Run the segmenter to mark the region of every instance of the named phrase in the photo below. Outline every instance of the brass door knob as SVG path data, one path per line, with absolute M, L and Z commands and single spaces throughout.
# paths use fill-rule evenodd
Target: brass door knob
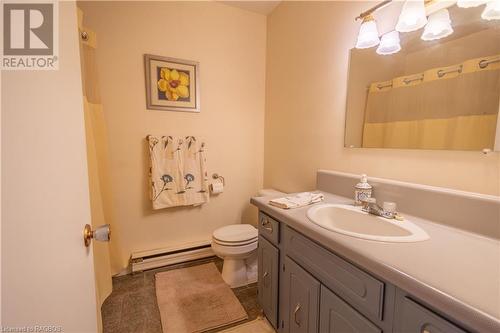
M 94 239 L 98 241 L 108 242 L 110 239 L 110 235 L 111 233 L 109 224 L 107 224 L 100 226 L 93 231 L 90 225 L 86 224 L 83 231 L 83 235 L 84 243 L 86 247 L 89 247 L 91 243 L 91 240 Z

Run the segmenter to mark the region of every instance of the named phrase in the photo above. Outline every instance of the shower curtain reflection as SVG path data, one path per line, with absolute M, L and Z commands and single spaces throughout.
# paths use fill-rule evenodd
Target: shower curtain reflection
M 407 76 L 393 79 L 392 84 L 387 82 L 378 82 L 371 84 L 367 98 L 363 131 L 362 147 L 385 148 L 453 149 L 458 150 L 472 150 L 493 149 L 495 138 L 499 108 L 500 74 L 500 62 L 493 63 L 483 69 L 478 65 L 483 58 L 469 60 L 462 64 L 448 67 L 431 69 L 420 75 L 412 75 L 410 81 Z

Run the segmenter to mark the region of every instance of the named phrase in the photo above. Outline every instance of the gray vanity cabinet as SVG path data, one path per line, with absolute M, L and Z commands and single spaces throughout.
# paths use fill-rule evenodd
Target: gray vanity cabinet
M 322 285 L 321 290 L 320 317 L 320 333 L 381 333 L 382 331 L 327 288 Z
M 269 321 L 275 328 L 277 327 L 278 289 L 279 267 L 279 250 L 263 237 L 259 235 L 258 244 L 258 298 L 264 313 Z
M 282 308 L 285 312 L 282 314 L 283 320 L 283 332 L 292 333 L 318 333 L 320 290 L 320 284 L 317 280 L 288 257 L 285 257 L 285 263 L 284 277 L 283 279 L 284 287 L 283 291 L 284 295 L 283 299 L 285 304 Z
M 268 320 L 280 333 L 405 333 L 467 333 L 445 317 L 442 311 L 434 311 L 421 304 L 416 298 L 379 277 L 373 275 L 299 232 L 260 211 L 259 218 L 259 247 L 258 251 L 259 271 L 258 280 L 259 301 Z

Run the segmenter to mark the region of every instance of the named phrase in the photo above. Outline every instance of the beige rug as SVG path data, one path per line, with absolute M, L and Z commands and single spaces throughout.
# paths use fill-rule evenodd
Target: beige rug
M 254 320 L 247 323 L 241 324 L 231 328 L 222 331 L 219 333 L 274 333 L 276 332 L 272 326 L 268 322 L 265 318 L 259 317 Z
M 155 274 L 157 299 L 161 317 L 162 328 L 164 333 L 186 333 L 201 332 L 234 323 L 248 318 L 244 309 L 230 288 L 223 280 L 214 263 L 201 265 L 163 272 Z

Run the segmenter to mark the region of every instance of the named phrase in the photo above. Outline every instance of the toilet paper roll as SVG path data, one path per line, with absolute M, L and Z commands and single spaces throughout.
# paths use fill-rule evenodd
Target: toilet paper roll
M 223 192 L 224 188 L 224 187 L 223 183 L 219 181 L 216 181 L 211 184 L 211 192 L 214 194 L 218 194 Z

